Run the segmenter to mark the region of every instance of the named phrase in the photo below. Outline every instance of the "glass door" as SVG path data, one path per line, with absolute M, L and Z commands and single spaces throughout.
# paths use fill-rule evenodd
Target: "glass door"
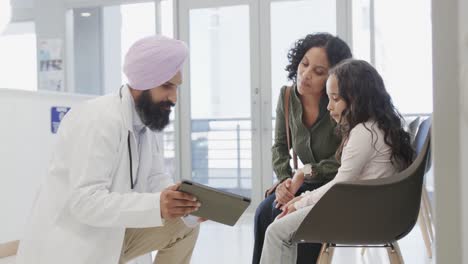
M 339 0 L 335 1 L 323 0 L 270 0 L 261 2 L 260 9 L 264 11 L 260 12 L 260 39 L 262 47 L 261 52 L 261 59 L 262 107 L 262 132 L 262 150 L 263 156 L 262 169 L 263 173 L 262 184 L 263 191 L 269 188 L 276 178 L 272 166 L 271 148 L 274 138 L 274 132 L 276 117 L 276 108 L 281 86 L 293 84 L 287 80 L 287 73 L 285 69 L 288 63 L 287 57 L 289 49 L 293 47 L 295 41 L 315 32 L 327 32 L 339 36 L 350 44 L 351 34 L 348 29 L 350 22 L 350 5 L 347 1 Z
M 261 156 L 259 148 L 258 122 L 259 118 L 258 99 L 259 94 L 258 75 L 258 42 L 256 34 L 256 24 L 252 20 L 256 15 L 256 4 L 251 1 L 197 1 L 181 0 L 179 8 L 179 20 L 180 38 L 188 42 L 190 49 L 190 59 L 184 72 L 185 76 L 180 95 L 181 126 L 181 155 L 182 165 L 181 176 L 217 188 L 253 198 L 255 205 L 260 199 L 260 172 Z
M 190 44 L 190 60 L 185 69 L 185 75 L 179 99 L 180 127 L 180 143 L 181 176 L 218 188 L 252 197 L 254 206 L 262 200 L 264 191 L 272 185 L 274 177 L 271 161 L 272 133 L 275 121 L 275 110 L 280 88 L 288 83 L 284 69 L 287 64 L 287 53 L 297 39 L 314 32 L 327 32 L 338 35 L 351 44 L 351 4 L 346 0 L 202 0 L 196 1 L 180 0 L 178 11 L 178 36 Z

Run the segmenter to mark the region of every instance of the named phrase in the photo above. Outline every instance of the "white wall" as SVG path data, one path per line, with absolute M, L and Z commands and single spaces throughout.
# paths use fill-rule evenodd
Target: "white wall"
M 468 2 L 465 0 L 460 0 L 458 9 L 459 41 L 459 49 L 460 79 L 460 110 L 461 114 L 460 121 L 460 138 L 461 158 L 460 156 L 461 164 L 461 171 L 460 175 L 461 179 L 461 188 L 459 188 L 462 195 L 462 221 L 462 241 L 463 263 L 468 263 L 468 136 L 467 138 L 468 132 Z
M 433 148 L 435 182 L 436 244 L 436 263 L 468 263 L 468 193 L 468 141 L 466 137 L 468 133 L 468 109 L 467 74 L 468 60 L 467 56 L 468 42 L 468 33 L 467 4 L 465 0 L 432 0 L 433 33 L 434 97 Z
M 23 229 L 38 187 L 42 178 L 45 176 L 51 152 L 56 139 L 55 134 L 51 134 L 51 106 L 71 106 L 90 97 L 68 94 L 0 89 L 0 120 L 2 120 L 0 127 L 0 199 L 0 243 L 21 238 L 23 233 Z

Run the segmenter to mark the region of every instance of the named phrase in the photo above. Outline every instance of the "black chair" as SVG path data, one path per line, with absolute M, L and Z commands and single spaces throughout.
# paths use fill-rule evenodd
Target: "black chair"
M 425 140 L 420 152 L 416 159 L 407 169 L 390 177 L 370 180 L 364 180 L 339 183 L 333 186 L 318 202 L 305 218 L 293 236 L 293 242 L 300 243 L 309 242 L 324 243 L 317 263 L 331 263 L 334 247 L 387 247 L 391 263 L 404 263 L 397 242 L 411 231 L 417 221 L 420 208 L 424 177 L 430 146 L 430 129 L 420 129 L 418 138 L 424 136 Z

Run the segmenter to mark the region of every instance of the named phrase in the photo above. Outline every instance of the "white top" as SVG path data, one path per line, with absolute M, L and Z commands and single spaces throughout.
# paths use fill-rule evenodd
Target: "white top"
M 356 125 L 350 132 L 349 138 L 343 149 L 341 161 L 341 165 L 334 179 L 321 187 L 313 191 L 308 191 L 302 194 L 303 198 L 294 204 L 296 209 L 315 205 L 326 192 L 334 185 L 339 182 L 372 179 L 387 177 L 395 174 L 400 169 L 396 162 L 391 163 L 391 149 L 384 141 L 384 133 L 374 121 L 369 121 Z

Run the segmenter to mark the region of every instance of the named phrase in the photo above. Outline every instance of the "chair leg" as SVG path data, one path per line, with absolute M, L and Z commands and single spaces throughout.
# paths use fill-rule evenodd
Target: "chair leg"
M 425 213 L 423 208 L 421 208 L 419 212 L 418 223 L 420 227 L 422 236 L 426 249 L 428 256 L 431 260 L 432 256 L 432 250 L 431 241 L 429 236 L 429 232 L 428 228 L 431 228 L 427 226 L 425 217 Z
M 431 244 L 434 240 L 434 236 L 432 218 L 433 214 L 432 213 L 432 208 L 426 188 L 423 188 L 422 193 L 422 200 L 425 210 L 426 214 L 425 215 L 426 224 L 428 228 L 429 234 L 431 240 Z
M 319 257 L 318 258 L 316 263 L 319 264 L 331 264 L 334 252 L 334 247 L 327 243 L 324 243 L 322 246 Z
M 388 248 L 387 246 L 387 250 L 389 258 L 391 264 L 404 264 L 400 249 L 397 242 L 393 242 Z
M 334 255 L 335 247 L 329 247 L 328 252 L 329 250 L 329 260 L 328 264 L 331 264 L 332 262 L 332 260 Z

